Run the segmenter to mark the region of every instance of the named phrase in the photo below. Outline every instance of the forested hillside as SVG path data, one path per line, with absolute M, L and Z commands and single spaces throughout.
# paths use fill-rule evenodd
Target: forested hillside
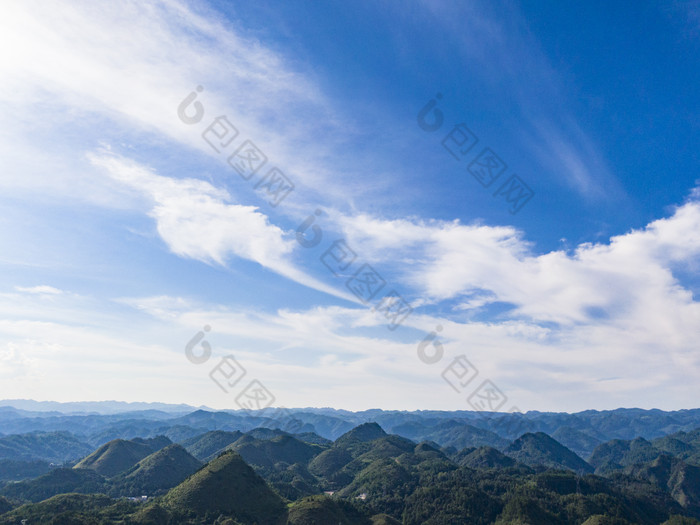
M 6 458 L 0 497 L 0 524 L 17 523 L 25 518 L 30 523 L 224 523 L 245 525 L 260 524 L 475 524 L 700 524 L 700 431 L 662 417 L 667 433 L 646 423 L 647 437 L 635 436 L 605 440 L 603 430 L 618 436 L 627 435 L 606 416 L 588 440 L 569 415 L 513 416 L 526 430 L 513 438 L 510 430 L 499 435 L 495 422 L 473 421 L 422 413 L 422 424 L 406 422 L 417 415 L 375 412 L 379 419 L 411 436 L 394 434 L 375 421 L 360 422 L 332 440 L 313 432 L 311 422 L 296 424 L 297 434 L 270 425 L 251 429 L 229 427 L 233 414 L 199 411 L 175 418 L 176 424 L 163 429 L 180 428 L 179 444 L 165 436 L 148 434 L 129 439 L 117 438 L 90 449 L 95 437 L 52 431 L 5 435 L 0 440 L 15 448 L 18 459 Z M 574 450 L 537 427 L 556 427 L 551 434 L 566 436 L 577 444 Z M 51 453 L 65 461 L 47 465 L 38 459 Z M 431 432 L 420 428 L 439 418 Z M 182 432 L 183 425 L 200 433 Z M 437 439 L 414 439 L 423 434 Z M 313 413 L 318 419 L 332 416 Z M 208 429 L 223 424 L 227 429 Z

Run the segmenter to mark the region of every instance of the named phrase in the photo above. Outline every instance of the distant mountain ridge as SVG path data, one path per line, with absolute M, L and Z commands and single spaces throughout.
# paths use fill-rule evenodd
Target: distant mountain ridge
M 173 404 L 154 402 L 95 401 L 71 402 L 39 401 L 27 399 L 6 399 L 0 401 L 0 407 L 5 406 L 12 407 L 20 410 L 36 412 L 77 413 L 111 414 L 140 411 L 154 411 L 187 413 L 199 409 L 213 410 L 204 406 L 196 407 L 185 404 Z
M 375 422 L 386 431 L 417 441 L 433 441 L 443 446 L 453 446 L 458 449 L 470 446 L 491 446 L 499 449 L 526 432 L 543 432 L 558 439 L 563 445 L 585 457 L 600 443 L 614 439 L 629 440 L 639 437 L 649 440 L 700 427 L 700 409 L 669 411 L 621 408 L 603 411 L 589 410 L 572 414 L 531 411 L 523 414 L 485 413 L 470 411 L 388 411 L 376 409 L 355 412 L 325 408 L 286 409 L 281 418 L 273 419 L 275 411 L 270 409 L 260 411 L 226 410 L 219 411 L 182 405 L 154 403 L 92 402 L 66 404 L 25 400 L 0 400 L 0 434 L 22 434 L 34 431 L 67 431 L 90 445 L 101 444 L 116 438 L 150 437 L 161 434 L 175 440 L 200 435 L 204 432 L 217 430 L 245 432 L 258 427 L 280 428 L 291 433 L 311 432 L 331 441 L 362 423 Z

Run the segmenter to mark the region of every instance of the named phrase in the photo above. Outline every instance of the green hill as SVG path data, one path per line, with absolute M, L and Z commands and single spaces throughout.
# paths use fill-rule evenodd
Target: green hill
M 4 497 L 0 495 L 0 515 L 4 514 L 4 513 L 8 512 L 14 508 L 14 505 L 8 500 Z
M 405 454 L 413 454 L 416 446 L 411 440 L 395 435 L 388 435 L 375 423 L 368 423 L 357 427 L 339 438 L 330 449 L 325 450 L 312 459 L 309 463 L 309 472 L 324 478 L 329 482 L 329 487 L 337 489 L 349 484 L 354 478 L 356 474 L 377 460 L 390 458 L 394 460 Z
M 106 488 L 106 482 L 105 478 L 92 470 L 83 469 L 57 468 L 35 479 L 9 484 L 0 491 L 3 496 L 24 501 L 38 502 L 56 495 L 67 493 L 78 493 L 85 494 L 105 492 Z
M 630 525 L 630 522 L 624 519 L 597 514 L 588 518 L 582 525 Z
M 416 445 L 412 440 L 395 435 L 385 435 L 369 442 L 366 451 L 362 453 L 360 457 L 370 460 L 385 458 L 393 458 L 405 453 L 410 453 L 414 452 Z
M 285 432 L 275 429 L 258 428 L 242 436 L 226 448 L 237 453 L 282 496 L 294 500 L 307 496 L 320 493 L 322 489 L 318 479 L 307 469 L 310 460 L 325 450 L 327 446 L 304 442 Z
M 589 463 L 594 467 L 597 474 L 606 474 L 630 465 L 649 462 L 658 457 L 662 452 L 654 446 L 648 441 L 642 438 L 637 438 L 633 440 L 613 440 L 602 444 L 597 447 L 589 459 Z
M 669 453 L 687 462 L 700 466 L 700 428 L 689 432 L 682 431 L 659 438 L 652 441 L 652 445 L 658 449 Z
M 396 459 L 402 466 L 412 466 L 420 468 L 431 468 L 438 469 L 451 467 L 453 463 L 450 459 L 431 442 L 422 442 L 415 446 L 411 451 L 405 452 Z
M 80 468 L 91 469 L 106 477 L 112 477 L 132 467 L 139 461 L 152 453 L 151 447 L 142 443 L 117 439 L 103 445 L 76 464 L 74 468 Z
M 453 420 L 447 420 L 434 425 L 404 424 L 393 427 L 393 432 L 418 441 L 433 441 L 443 447 L 453 447 L 459 450 L 470 447 L 489 446 L 500 448 L 507 446 L 509 442 L 498 434 L 492 431 L 476 427 L 463 421 Z
M 504 454 L 526 465 L 533 467 L 543 466 L 551 468 L 559 468 L 568 469 L 578 472 L 592 472 L 593 468 L 576 454 L 553 439 L 545 433 L 539 432 L 524 434 L 505 449 Z
M 696 512 L 700 511 L 700 467 L 688 464 L 682 460 L 666 454 L 662 454 L 650 462 L 643 464 L 637 464 L 626 467 L 624 472 L 635 477 L 647 480 L 668 491 L 675 500 L 683 507 Z
M 514 488 L 508 476 L 489 477 L 488 481 L 491 486 L 496 486 L 495 480 L 500 485 L 494 494 L 490 494 L 480 486 L 479 479 L 474 477 L 471 469 L 460 468 L 455 470 L 424 475 L 420 484 L 405 500 L 402 512 L 397 517 L 402 517 L 402 523 L 406 525 L 425 525 L 456 524 L 483 525 L 492 524 L 503 508 L 503 504 L 498 496 L 506 486 L 509 491 Z M 529 523 L 541 525 L 540 522 L 524 522 L 519 523 Z
M 281 496 L 295 500 L 303 496 L 318 494 L 322 489 L 317 478 L 309 472 L 308 467 L 309 460 L 323 451 L 325 447 L 300 441 L 286 433 L 274 433 L 272 438 L 267 440 L 255 438 L 250 435 L 244 435 L 227 448 L 240 454 L 246 463 L 250 464 L 254 470 L 271 484 Z
M 245 433 L 245 435 L 258 439 L 265 440 L 269 440 L 279 436 L 286 435 L 292 435 L 278 428 L 257 427 Z
M 372 441 L 349 444 L 348 448 L 354 459 L 343 467 L 341 474 L 349 480 L 355 477 L 356 474 L 371 464 L 379 460 L 388 459 L 400 464 L 399 457 L 406 463 L 416 463 L 421 461 L 415 456 L 414 451 L 416 444 L 409 440 L 395 435 L 385 435 Z M 343 483 L 342 477 L 335 481 Z M 335 446 L 337 447 L 343 447 L 342 443 Z
M 283 434 L 268 440 L 258 439 L 246 434 L 229 446 L 230 449 L 236 451 L 248 464 L 271 468 L 278 463 L 294 464 L 296 463 L 307 464 L 309 460 L 323 451 L 324 447 L 303 442 L 298 440 L 290 435 Z
M 353 424 L 340 418 L 331 416 L 304 411 L 295 412 L 292 416 L 306 425 L 310 425 L 315 429 L 315 433 L 330 440 L 334 440 L 353 428 Z M 301 429 L 296 432 L 306 431 L 305 429 Z
M 162 430 L 164 430 L 163 434 L 173 442 L 177 443 L 181 443 L 186 440 L 200 436 L 208 430 L 207 428 L 194 428 L 183 425 L 174 425 Z
M 6 459 L 26 461 L 39 460 L 62 463 L 82 457 L 92 450 L 91 446 L 79 440 L 69 432 L 32 432 L 24 434 L 17 434 L 0 437 L 0 459 Z
M 163 435 L 159 435 L 151 438 L 142 438 L 138 437 L 131 439 L 132 442 L 144 444 L 148 446 L 154 453 L 164 448 L 173 443 L 169 438 Z
M 693 510 L 696 515 L 700 515 L 700 467 L 680 461 L 672 471 L 667 486 L 673 498 L 677 501 L 685 508 Z
M 401 525 L 400 521 L 386 514 L 379 514 L 372 516 L 371 521 L 371 525 Z
M 373 515 L 382 512 L 398 517 L 404 506 L 405 498 L 415 490 L 418 481 L 417 476 L 412 475 L 411 469 L 403 466 L 393 459 L 380 459 L 371 463 L 353 477 L 352 481 L 345 487 L 338 492 L 339 496 L 354 499 L 365 497 L 364 504 Z
M 19 522 L 56 524 L 229 525 L 336 525 L 397 525 L 481 524 L 486 525 L 562 524 L 665 525 L 699 525 L 692 518 L 700 518 L 700 465 L 692 464 L 700 450 L 700 430 L 679 431 L 676 422 L 665 422 L 675 433 L 647 439 L 615 440 L 598 444 L 590 457 L 602 475 L 589 474 L 594 469 L 565 445 L 543 432 L 526 433 L 501 449 L 489 445 L 457 449 L 429 441 L 420 442 L 385 432 L 379 424 L 394 429 L 404 416 L 398 413 L 377 416 L 377 422 L 357 425 L 331 443 L 313 434 L 295 435 L 276 429 L 256 428 L 245 434 L 220 430 L 200 433 L 177 446 L 163 436 L 110 441 L 88 455 L 73 469 L 53 469 L 38 478 L 0 487 L 0 525 Z M 594 445 L 598 430 L 585 421 L 564 426 L 554 420 L 550 428 L 580 450 Z M 480 436 L 493 439 L 486 430 L 464 424 L 467 419 L 446 421 L 436 417 L 433 426 L 443 438 L 469 441 Z M 114 496 L 156 496 L 145 503 L 106 498 L 98 492 Z M 203 455 L 215 450 L 212 461 L 204 466 L 186 448 Z M 417 418 L 409 430 L 416 435 L 426 433 L 426 427 Z M 544 428 L 544 419 L 531 413 L 530 424 L 538 430 Z M 4 436 L 12 443 L 32 443 L 23 436 Z M 16 461 L 6 459 L 0 463 L 17 470 Z M 144 435 L 152 436 L 166 431 L 161 426 Z M 370 411 L 359 420 L 369 420 L 376 416 Z M 331 497 L 319 496 L 323 491 L 336 491 Z M 19 500 L 36 502 L 17 507 Z
M 202 466 L 202 462 L 191 455 L 181 446 L 177 444 L 172 444 L 144 458 L 128 470 L 113 478 L 114 488 L 111 493 L 128 496 L 153 495 L 157 493 L 174 487 L 196 471 Z
M 359 442 L 368 442 L 387 435 L 385 431 L 376 423 L 371 422 L 362 424 L 350 430 L 338 438 L 335 442 L 336 445 L 346 445 Z
M 485 446 L 474 449 L 465 449 L 466 454 L 460 455 L 456 458 L 459 464 L 463 466 L 476 469 L 493 468 L 506 468 L 515 466 L 517 463 L 514 459 L 504 454 L 492 447 Z
M 99 511 L 113 504 L 113 500 L 104 495 L 61 494 L 38 503 L 23 505 L 7 513 L 0 516 L 0 525 L 16 525 L 27 519 L 27 525 L 38 524 L 60 524 L 71 525 L 96 524 L 100 523 L 97 518 Z
M 653 446 L 662 451 L 678 457 L 685 457 L 695 452 L 695 447 L 692 445 L 678 438 L 678 435 L 671 435 L 659 438 L 652 441 Z
M 395 461 L 391 459 L 381 459 L 371 463 L 361 471 L 357 475 L 350 484 L 339 492 L 339 496 L 358 496 L 363 493 L 376 496 L 388 492 L 401 492 L 405 495 L 409 493 L 414 484 L 414 479 L 408 470 L 400 465 Z
M 0 459 L 0 482 L 5 481 L 16 481 L 35 478 L 50 471 L 50 466 L 49 462 L 40 460 L 26 461 L 21 461 L 6 459 Z
M 180 443 L 191 455 L 198 459 L 203 461 L 221 451 L 244 435 L 239 431 L 228 432 L 230 431 L 215 430 L 186 440 Z
M 170 490 L 163 498 L 163 505 L 184 517 L 191 516 L 199 518 L 222 515 L 232 518 L 245 525 L 252 524 L 281 525 L 285 523 L 286 515 L 286 507 L 282 499 L 270 489 L 264 480 L 253 471 L 238 454 L 228 451 L 206 465 L 179 485 Z
M 327 489 L 337 490 L 342 489 L 348 494 L 358 492 L 355 482 L 358 482 L 358 475 L 379 462 L 399 468 L 404 472 L 424 469 L 449 469 L 454 467 L 451 461 L 431 443 L 425 442 L 417 445 L 411 440 L 395 435 L 387 435 L 375 423 L 359 427 L 337 440 L 331 448 L 324 451 L 309 462 L 308 471 L 325 480 Z
M 312 496 L 300 500 L 292 505 L 289 510 L 289 515 L 287 525 L 320 525 L 324 524 L 333 525 L 373 525 L 372 521 L 347 502 L 342 500 L 334 499 L 323 496 Z
M 314 474 L 325 478 L 329 478 L 335 473 L 339 471 L 346 465 L 352 461 L 353 457 L 349 450 L 343 447 L 333 447 L 322 452 L 310 461 L 309 466 L 309 471 Z
M 302 432 L 304 433 L 294 434 L 295 438 L 307 443 L 320 445 L 325 446 L 331 446 L 333 442 L 313 432 Z

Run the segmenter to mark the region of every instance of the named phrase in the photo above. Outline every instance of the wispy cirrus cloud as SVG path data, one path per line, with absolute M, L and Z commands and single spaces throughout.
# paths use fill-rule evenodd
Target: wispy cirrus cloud
M 473 66 L 471 70 L 507 100 L 513 100 L 522 117 L 519 139 L 523 146 L 544 169 L 544 174 L 549 173 L 553 175 L 547 182 L 554 185 L 563 181 L 589 201 L 621 200 L 625 198 L 625 192 L 608 165 L 597 137 L 584 127 L 570 107 L 573 103 L 567 85 L 569 80 L 556 70 L 533 35 L 517 5 L 510 2 L 507 6 L 475 1 L 468 6 L 446 2 L 425 2 L 421 5 L 434 22 L 449 33 L 451 39 L 462 44 L 454 47 L 453 54 Z
M 42 106 L 42 128 L 55 130 L 72 129 L 74 134 L 89 122 L 101 129 L 101 139 L 124 151 L 131 140 L 159 144 L 166 139 L 214 158 L 217 154 L 202 140 L 201 133 L 216 116 L 227 114 L 241 133 L 261 147 L 271 162 L 281 167 L 297 184 L 295 199 L 306 192 L 301 202 L 319 198 L 316 188 L 323 187 L 324 198 L 346 199 L 352 190 L 351 185 L 326 184 L 338 174 L 337 155 L 342 155 L 344 138 L 353 135 L 352 125 L 321 91 L 311 71 L 293 67 L 289 59 L 220 19 L 221 15 L 204 5 L 175 0 L 97 4 L 89 2 L 55 2 L 49 6 L 30 1 L 10 3 L 0 24 L 0 71 L 0 108 L 12 115 L 12 127 L 0 130 L 7 141 L 9 154 L 16 148 L 50 159 L 58 150 L 60 158 L 73 153 L 72 134 L 42 145 L 45 133 L 36 134 L 33 107 Z M 199 84 L 205 88 L 199 99 L 204 103 L 205 119 L 196 129 L 184 125 L 177 117 L 178 104 Z M 13 176 L 14 185 L 23 186 L 27 177 Z M 299 143 L 315 145 L 300 154 Z
M 97 167 L 102 168 L 107 175 L 148 197 L 152 203 L 147 213 L 154 219 L 158 233 L 172 252 L 178 256 L 225 266 L 230 257 L 237 257 L 255 262 L 285 277 L 316 290 L 347 300 L 356 301 L 351 295 L 319 281 L 293 263 L 292 256 L 297 243 L 291 235 L 269 221 L 267 216 L 256 207 L 231 203 L 231 197 L 227 191 L 216 188 L 207 182 L 196 179 L 176 179 L 156 174 L 151 170 L 133 161 L 104 152 L 88 154 L 88 158 Z

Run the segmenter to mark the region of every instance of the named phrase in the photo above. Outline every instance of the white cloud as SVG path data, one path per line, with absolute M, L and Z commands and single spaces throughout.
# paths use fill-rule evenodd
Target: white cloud
M 27 287 L 15 286 L 15 290 L 21 292 L 25 293 L 36 294 L 55 295 L 64 293 L 63 291 L 57 288 L 51 286 L 45 285 L 38 285 L 40 286 Z
M 622 198 L 622 191 L 608 167 L 597 145 L 571 118 L 565 120 L 565 123 L 556 124 L 541 117 L 531 116 L 533 132 L 526 134 L 523 140 L 528 145 L 542 165 L 552 173 L 563 173 L 570 185 L 587 198 L 601 200 Z
M 115 156 L 90 154 L 89 159 L 94 165 L 103 168 L 111 177 L 145 194 L 153 200 L 153 207 L 148 213 L 156 222 L 159 234 L 175 254 L 189 258 L 224 265 L 228 256 L 233 255 L 258 262 L 267 267 L 278 267 L 293 248 L 292 242 L 284 238 L 284 232 L 270 223 L 267 218 L 254 207 L 225 203 L 231 197 L 223 190 L 218 189 L 206 182 L 195 179 L 178 180 L 158 175 L 137 164 Z
M 686 400 L 699 393 L 694 378 L 700 370 L 700 362 L 696 356 L 682 355 L 679 350 L 694 349 L 698 334 L 695 327 L 685 340 L 666 340 L 662 352 L 659 340 L 650 342 L 649 333 L 635 334 L 640 328 L 605 322 L 596 324 L 546 328 L 527 321 L 477 322 L 452 321 L 424 314 L 414 314 L 404 323 L 419 335 L 398 342 L 377 317 L 363 308 L 350 309 L 333 307 L 266 313 L 227 308 L 221 305 L 202 305 L 185 310 L 178 308 L 179 301 L 159 299 L 157 308 L 142 311 L 194 333 L 207 323 L 212 328 L 206 337 L 220 355 L 231 353 L 255 376 L 268 386 L 285 406 L 322 404 L 355 409 L 374 407 L 469 409 L 465 399 L 471 388 L 459 396 L 442 379 L 441 374 L 456 356 L 463 354 L 479 369 L 479 379 L 472 388 L 485 379 L 492 379 L 516 405 L 524 409 L 581 410 L 592 407 L 609 408 L 620 406 L 685 406 Z M 439 364 L 429 365 L 418 360 L 417 344 L 439 324 L 443 328 L 439 335 L 446 351 Z M 133 299 L 135 304 L 149 304 L 151 299 Z M 169 302 L 176 306 L 169 312 L 162 309 Z
M 152 206 L 148 213 L 155 220 L 158 233 L 174 254 L 212 264 L 226 265 L 232 256 L 256 262 L 262 266 L 301 284 L 337 297 L 356 302 L 351 295 L 327 285 L 296 267 L 290 259 L 297 243 L 291 236 L 270 222 L 267 216 L 260 212 L 257 207 L 229 203 L 232 197 L 224 190 L 218 189 L 207 182 L 195 179 L 175 179 L 159 175 L 135 162 L 103 151 L 98 154 L 89 154 L 88 158 L 96 166 L 103 169 L 112 178 L 138 191 L 151 199 Z
M 342 150 L 343 137 L 353 133 L 351 124 L 338 115 L 319 88 L 310 71 L 297 71 L 285 57 L 265 47 L 261 42 L 241 35 L 232 23 L 219 23 L 220 15 L 199 4 L 195 7 L 177 0 L 120 3 L 54 2 L 49 5 L 31 0 L 10 2 L 0 23 L 0 109 L 12 116 L 0 131 L 8 139 L 23 149 L 50 160 L 63 141 L 71 140 L 72 134 L 60 134 L 59 146 L 35 131 L 37 118 L 45 129 L 83 131 L 91 139 L 97 138 L 125 140 L 153 141 L 161 144 L 164 137 L 212 156 L 216 155 L 200 134 L 215 117 L 225 113 L 240 131 L 240 139 L 252 139 L 269 158 L 269 165 L 278 165 L 296 182 L 296 200 L 302 191 L 322 187 L 327 195 L 347 197 L 349 189 L 323 183 L 338 174 L 332 159 Z M 198 85 L 205 86 L 200 98 L 205 108 L 205 118 L 198 126 L 187 126 L 176 117 L 179 104 Z M 14 184 L 21 187 L 26 181 L 10 172 Z M 298 144 L 315 144 L 300 155 Z M 71 172 L 58 170 L 60 175 L 72 182 Z
M 655 221 L 644 229 L 613 237 L 609 243 L 581 244 L 573 254 L 557 251 L 537 255 L 522 233 L 511 227 L 495 227 L 476 224 L 401 219 L 389 221 L 364 215 L 343 217 L 338 221 L 351 246 L 373 261 L 393 265 L 408 285 L 414 285 L 416 293 L 433 300 L 488 294 L 495 300 L 512 303 L 517 307 L 516 313 L 538 322 L 549 321 L 568 324 L 590 321 L 591 309 L 604 309 L 606 316 L 620 318 L 648 306 L 692 306 L 691 294 L 682 288 L 673 275 L 673 266 L 692 263 L 700 252 L 700 202 L 692 200 L 677 208 L 670 217 Z
M 517 405 L 554 407 L 557 403 L 542 397 L 545 392 L 566 406 L 585 408 L 585 402 L 608 407 L 647 403 L 653 405 L 674 396 L 683 407 L 681 383 L 692 389 L 693 377 L 700 373 L 700 357 L 697 356 L 697 340 L 700 338 L 700 305 L 674 274 L 678 268 L 695 274 L 700 253 L 700 202 L 692 198 L 677 208 L 667 217 L 654 221 L 644 228 L 613 237 L 606 243 L 581 243 L 571 254 L 560 250 L 538 254 L 516 229 L 403 218 L 392 222 L 366 215 L 342 217 L 339 223 L 350 245 L 383 268 L 394 267 L 404 286 L 420 297 L 424 304 L 438 304 L 448 299 L 457 299 L 454 319 L 459 319 L 464 309 L 480 308 L 497 301 L 511 304 L 514 308 L 487 322 L 474 322 L 471 310 L 458 322 L 414 314 L 405 323 L 430 333 L 439 324 L 445 328 L 441 335 L 453 348 L 462 349 L 484 373 L 518 394 Z M 602 381 L 601 378 L 619 375 L 618 380 Z
M 696 380 L 700 367 L 695 354 L 698 320 L 687 312 L 672 329 L 686 329 L 680 338 L 651 337 L 671 317 L 641 319 L 648 327 L 603 321 L 581 325 L 543 327 L 524 319 L 493 322 L 458 321 L 417 313 L 408 318 L 398 340 L 377 315 L 364 308 L 320 307 L 266 312 L 195 302 L 186 298 L 164 296 L 123 299 L 118 302 L 133 307 L 133 315 L 117 310 L 107 316 L 106 306 L 65 292 L 56 303 L 39 302 L 35 294 L 0 294 L 0 309 L 7 320 L 0 322 L 0 375 L 4 378 L 1 395 L 70 400 L 85 399 L 85 391 L 98 392 L 100 397 L 177 401 L 227 408 L 233 407 L 233 395 L 220 392 L 207 375 L 222 356 L 232 354 L 248 371 L 249 379 L 260 379 L 284 406 L 328 405 L 352 409 L 376 407 L 409 409 L 422 408 L 470 409 L 465 400 L 471 389 L 458 396 L 440 376 L 454 358 L 463 353 L 479 370 L 479 380 L 492 379 L 509 398 L 509 403 L 525 409 L 577 410 L 594 407 L 634 406 L 676 408 L 698 394 Z M 184 357 L 184 345 L 206 324 L 212 328 L 206 335 L 213 349 L 212 359 L 204 365 L 193 365 Z M 418 359 L 417 344 L 440 323 L 445 355 L 439 363 L 429 366 Z
M 448 321 L 417 311 L 405 324 L 425 334 L 441 323 L 449 357 L 432 368 L 416 359 L 416 343 L 387 332 L 380 316 L 364 308 L 318 307 L 262 312 L 234 311 L 221 305 L 204 305 L 166 295 L 120 301 L 163 322 L 148 329 L 104 312 L 103 306 L 47 285 L 14 287 L 17 293 L 0 295 L 0 372 L 5 390 L 28 397 L 55 398 L 57 392 L 81 399 L 86 391 L 113 398 L 172 400 L 174 390 L 183 402 L 231 407 L 231 398 L 211 399 L 206 371 L 187 363 L 181 353 L 186 339 L 209 323 L 219 352 L 234 352 L 288 405 L 328 404 L 341 407 L 468 408 L 441 380 L 439 373 L 451 357 L 465 352 L 485 376 L 494 379 L 522 408 L 554 409 L 633 404 L 652 406 L 657 395 L 672 407 L 697 394 L 699 307 L 674 276 L 675 268 L 694 265 L 700 251 L 700 208 L 696 189 L 692 198 L 669 217 L 604 243 L 582 244 L 572 253 L 561 251 L 539 254 L 517 228 L 411 218 L 386 220 L 364 214 L 349 217 L 335 212 L 330 218 L 362 258 L 384 265 L 396 280 L 418 296 L 414 304 L 431 305 L 452 299 L 457 303 L 455 319 L 500 300 L 514 305 L 514 310 L 493 322 Z M 261 142 L 272 163 L 282 165 L 297 184 L 328 189 L 327 199 L 352 200 L 341 176 L 329 186 L 332 162 L 353 124 L 342 122 L 309 73 L 293 69 L 283 57 L 181 2 L 171 1 L 110 3 L 17 1 L 7 5 L 0 23 L 0 108 L 8 117 L 0 131 L 11 165 L 3 184 L 14 184 L 54 198 L 59 192 L 114 205 L 123 195 L 137 196 L 130 208 L 144 209 L 153 219 L 159 235 L 175 255 L 222 266 L 237 258 L 247 259 L 304 285 L 351 301 L 355 298 L 315 279 L 296 264 L 294 236 L 276 225 L 257 207 L 233 203 L 231 194 L 199 179 L 167 177 L 123 156 L 99 152 L 88 156 L 92 166 L 82 166 L 84 141 L 127 136 L 119 150 L 129 150 L 132 137 L 171 141 L 212 153 L 201 139 L 202 127 L 187 127 L 176 118 L 176 106 L 195 85 L 203 84 L 207 119 L 226 112 L 245 136 Z M 555 172 L 563 171 L 581 192 L 595 195 L 609 174 L 593 143 L 570 119 L 550 124 L 534 109 L 529 115 L 537 139 L 531 145 Z M 535 64 L 539 79 L 551 80 L 546 66 L 529 47 L 523 52 L 493 20 L 476 17 L 477 35 L 458 27 L 473 49 L 483 50 L 483 34 L 499 46 L 477 60 L 510 65 L 509 75 Z

